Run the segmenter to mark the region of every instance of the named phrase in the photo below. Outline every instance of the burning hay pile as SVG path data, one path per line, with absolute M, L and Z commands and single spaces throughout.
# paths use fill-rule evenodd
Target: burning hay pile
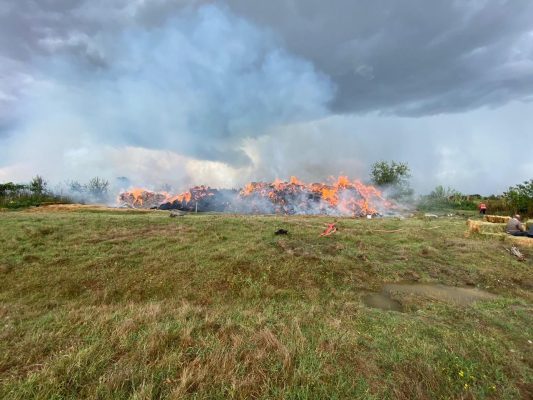
M 120 193 L 118 200 L 120 205 L 132 208 L 155 208 L 159 207 L 162 202 L 166 201 L 168 194 L 164 193 L 159 193 L 137 188 L 127 192 Z
M 161 193 L 139 190 L 121 193 L 118 200 L 121 205 L 136 208 L 148 208 L 156 205 L 161 209 L 174 209 L 186 211 L 206 211 L 229 212 L 248 214 L 281 214 L 314 215 L 360 216 L 384 214 L 395 208 L 394 204 L 383 198 L 379 190 L 372 186 L 367 186 L 356 180 L 351 182 L 347 177 L 340 177 L 331 184 L 316 183 L 306 184 L 294 177 L 287 181 L 277 180 L 273 182 L 251 182 L 240 190 L 216 189 L 204 186 L 197 186 L 184 193 L 173 196 L 166 193 Z
M 167 198 L 165 201 L 160 204 L 159 208 L 165 210 L 199 211 L 215 211 L 220 212 L 229 211 L 231 208 L 231 199 L 236 195 L 237 191 L 235 190 L 215 189 L 202 185 L 193 187 L 187 192 Z

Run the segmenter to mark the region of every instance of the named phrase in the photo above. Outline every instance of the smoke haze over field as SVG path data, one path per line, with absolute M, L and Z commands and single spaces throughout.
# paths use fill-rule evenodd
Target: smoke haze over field
M 23 181 L 38 173 L 55 182 L 73 179 L 86 180 L 96 175 L 110 179 L 127 176 L 129 183 L 154 188 L 168 182 L 178 191 L 196 183 L 235 188 L 250 180 L 271 180 L 296 175 L 307 181 L 323 180 L 332 175 L 344 174 L 365 179 L 371 163 L 381 159 L 407 162 L 412 168 L 413 186 L 422 193 L 440 184 L 470 193 L 494 193 L 533 176 L 533 160 L 527 151 L 533 141 L 533 4 L 528 0 L 504 1 L 346 1 L 244 1 L 110 0 L 40 1 L 24 0 L 0 3 L 0 181 Z M 509 155 L 522 151 L 523 155 L 512 160 Z

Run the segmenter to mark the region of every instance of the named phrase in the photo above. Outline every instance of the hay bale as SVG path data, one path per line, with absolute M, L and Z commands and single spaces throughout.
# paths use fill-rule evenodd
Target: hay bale
M 505 233 L 506 231 L 506 223 L 482 223 L 480 227 L 481 234 L 482 233 Z
M 506 233 L 502 233 L 502 232 L 497 233 L 491 232 L 486 232 L 482 234 L 484 235 L 483 236 L 498 238 L 502 241 L 505 241 L 506 236 L 510 236 Z
M 479 234 L 490 237 L 498 238 L 503 241 L 507 243 L 525 247 L 533 247 L 533 238 L 523 237 L 518 237 L 510 235 L 505 232 L 506 228 L 506 223 L 492 223 L 480 221 L 472 220 L 468 219 L 467 224 L 468 230 L 465 235 L 467 237 L 474 233 Z
M 507 223 L 510 218 L 511 217 L 506 216 L 490 215 L 485 215 L 484 218 L 487 222 L 494 223 Z
M 484 234 L 485 233 L 505 233 L 506 223 L 494 223 L 472 220 L 468 219 L 467 222 L 468 230 L 469 234 L 476 233 Z
M 518 237 L 506 234 L 506 236 L 505 241 L 519 246 L 525 247 L 529 247 L 533 248 L 533 238 L 523 237 Z
M 468 236 L 471 234 L 478 234 L 480 233 L 480 229 L 479 227 L 480 223 L 481 222 L 468 219 L 467 222 L 468 231 L 466 236 Z

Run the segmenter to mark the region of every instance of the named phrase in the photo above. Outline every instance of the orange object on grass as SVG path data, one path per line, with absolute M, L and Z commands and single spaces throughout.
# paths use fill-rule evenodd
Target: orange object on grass
M 322 236 L 327 236 L 337 231 L 335 222 L 330 224 L 327 224 L 327 228 L 320 234 L 320 238 Z

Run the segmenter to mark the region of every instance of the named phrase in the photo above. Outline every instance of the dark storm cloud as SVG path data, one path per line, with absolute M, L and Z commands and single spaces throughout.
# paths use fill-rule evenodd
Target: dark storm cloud
M 533 2 L 526 0 L 474 0 L 441 1 L 415 0 L 399 1 L 395 0 L 333 1 L 308 0 L 253 2 L 245 0 L 229 0 L 232 8 L 243 15 L 271 28 L 283 37 L 289 49 L 315 62 L 317 66 L 332 77 L 339 87 L 334 109 L 343 112 L 376 110 L 414 115 L 462 111 L 486 105 L 501 105 L 511 100 L 527 98 L 533 93 Z
M 326 2 L 319 0 L 272 0 L 268 1 L 226 0 L 231 10 L 269 29 L 281 38 L 289 50 L 315 63 L 316 67 L 330 76 L 338 88 L 333 104 L 334 111 L 343 113 L 377 111 L 411 115 L 458 112 L 487 105 L 498 106 L 511 100 L 531 98 L 533 87 L 533 2 L 526 0 L 466 0 L 448 1 L 406 0 L 337 0 Z M 153 30 L 184 9 L 208 3 L 222 3 L 203 0 L 91 0 L 17 0 L 0 5 L 0 51 L 2 56 L 26 62 L 29 69 L 34 55 L 55 55 L 65 53 L 97 68 L 106 66 L 105 56 L 94 42 L 95 36 L 139 25 Z

